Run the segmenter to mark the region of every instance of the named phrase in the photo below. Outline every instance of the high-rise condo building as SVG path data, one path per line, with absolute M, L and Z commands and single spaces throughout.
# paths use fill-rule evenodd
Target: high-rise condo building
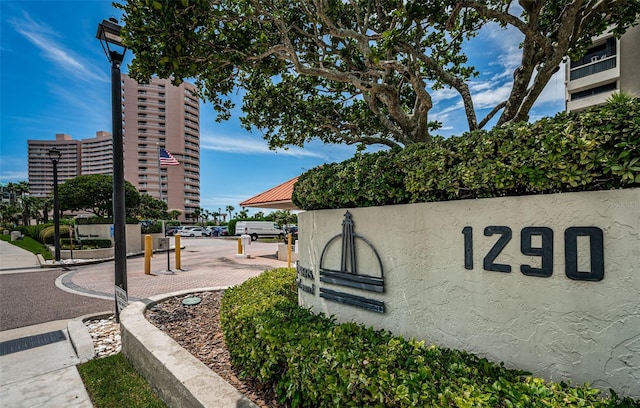
M 180 220 L 186 221 L 191 219 L 191 214 L 200 207 L 200 156 L 199 103 L 194 84 L 184 83 L 177 87 L 172 85 L 169 80 L 152 79 L 149 84 L 140 84 L 122 74 L 124 162 L 124 178 L 140 191 L 167 202 L 169 210 L 177 210 L 181 212 Z M 42 197 L 51 193 L 53 188 L 53 167 L 47 152 L 54 147 L 62 152 L 58 167 L 58 184 L 79 175 L 94 174 L 113 174 L 113 140 L 110 132 L 98 131 L 95 138 L 75 140 L 68 134 L 56 134 L 56 140 L 28 140 L 29 183 L 32 195 Z M 180 164 L 172 166 L 160 166 L 159 148 L 163 148 L 170 152 Z
M 594 38 L 593 43 L 582 58 L 566 63 L 566 108 L 568 112 L 581 110 L 591 106 L 602 104 L 615 92 L 624 92 L 640 98 L 640 29 L 640 25 L 628 29 L 620 39 L 616 39 L 610 31 Z
M 37 197 L 47 197 L 53 190 L 53 164 L 48 154 L 50 150 L 55 148 L 61 152 L 60 159 L 57 166 L 58 172 L 58 183 L 61 184 L 65 181 L 81 174 L 81 142 L 77 140 L 73 140 L 70 135 L 64 134 L 56 134 L 55 140 L 28 140 L 28 179 L 30 187 L 30 195 Z
M 194 211 L 200 209 L 200 145 L 199 102 L 194 85 L 184 82 L 179 86 L 173 86 L 169 80 L 153 78 L 148 84 L 140 84 L 126 75 L 122 75 L 123 107 L 124 167 L 125 179 L 130 182 L 140 191 L 167 202 L 169 210 L 176 209 L 182 211 L 181 220 L 190 220 Z M 160 166 L 159 157 L 159 148 L 164 148 L 176 158 L 180 165 L 173 166 Z
M 81 140 L 81 175 L 96 174 L 102 174 L 113 175 L 113 139 L 111 133 L 104 131 L 98 131 L 95 138 L 85 139 Z

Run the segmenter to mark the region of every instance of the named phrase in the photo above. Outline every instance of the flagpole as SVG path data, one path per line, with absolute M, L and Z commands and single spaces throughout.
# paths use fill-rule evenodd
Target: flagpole
M 162 190 L 161 173 L 162 165 L 161 167 L 160 154 L 160 147 L 159 143 L 157 143 L 158 149 L 157 147 L 158 164 L 159 184 L 159 198 L 161 202 L 162 200 Z

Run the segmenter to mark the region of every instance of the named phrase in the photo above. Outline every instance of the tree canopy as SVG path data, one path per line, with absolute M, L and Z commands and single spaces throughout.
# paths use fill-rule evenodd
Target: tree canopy
M 142 220 L 165 220 L 169 219 L 169 215 L 167 211 L 168 207 L 166 202 L 154 198 L 148 194 L 144 193 L 140 195 L 139 206 L 133 211 L 133 215 Z
M 433 92 L 440 89 L 452 90 L 461 97 L 470 130 L 482 128 L 497 115 L 497 125 L 528 119 L 530 109 L 563 60 L 583 52 L 593 36 L 601 33 L 611 24 L 616 24 L 615 33 L 619 34 L 635 23 L 640 10 L 640 0 L 422 0 L 418 1 L 386 0 L 238 0 L 228 1 L 206 0 L 128 0 L 121 8 L 124 12 L 124 39 L 135 54 L 129 73 L 142 82 L 154 75 L 173 79 L 176 84 L 187 78 L 195 78 L 204 98 L 212 102 L 220 120 L 229 118 L 234 107 L 232 99 L 239 91 L 243 96 L 241 122 L 248 129 L 255 127 L 262 131 L 271 148 L 293 145 L 300 146 L 315 138 L 328 143 L 369 144 L 400 146 L 431 140 L 431 133 L 441 125 L 428 116 L 434 105 Z M 479 73 L 465 55 L 464 46 L 482 27 L 491 22 L 517 30 L 522 37 L 520 63 L 513 73 L 513 81 L 508 98 L 496 104 L 484 118 L 478 118 L 468 81 Z
M 66 181 L 59 186 L 58 193 L 61 211 L 69 210 L 73 211 L 78 210 L 88 211 L 100 217 L 111 217 L 113 213 L 113 203 L 112 199 L 113 189 L 113 177 L 109 175 L 94 174 L 96 175 L 82 175 Z M 125 180 L 125 203 L 128 216 L 133 216 L 140 202 L 140 195 L 134 186 L 129 182 Z

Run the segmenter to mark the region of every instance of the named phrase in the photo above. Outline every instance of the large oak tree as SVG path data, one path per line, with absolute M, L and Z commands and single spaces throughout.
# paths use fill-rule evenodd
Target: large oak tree
M 83 175 L 67 180 L 59 186 L 58 194 L 60 203 L 60 209 L 63 211 L 69 210 L 73 211 L 80 210 L 90 212 L 100 217 L 113 217 L 113 177 L 110 175 L 94 174 L 92 175 Z M 133 216 L 140 203 L 140 195 L 134 186 L 129 182 L 125 180 L 125 195 L 126 211 L 128 216 Z
M 155 74 L 179 82 L 187 78 L 195 78 L 205 98 L 213 103 L 222 121 L 231 115 L 234 95 L 242 94 L 243 126 L 260 128 L 272 148 L 293 145 L 301 146 L 313 138 L 332 143 L 382 144 L 396 147 L 431 140 L 430 132 L 440 125 L 429 117 L 435 90 L 449 88 L 461 96 L 469 130 L 481 128 L 497 115 L 497 125 L 527 119 L 531 107 L 563 60 L 580 54 L 593 38 L 613 23 L 617 35 L 636 22 L 640 8 L 640 0 L 423 0 L 419 1 L 383 0 L 130 0 L 123 5 L 126 43 L 136 53 L 129 73 L 140 82 Z M 477 73 L 463 52 L 465 44 L 490 22 L 518 31 L 522 37 L 520 65 L 514 71 L 511 91 L 507 99 L 500 101 L 488 115 L 479 119 L 468 83 Z

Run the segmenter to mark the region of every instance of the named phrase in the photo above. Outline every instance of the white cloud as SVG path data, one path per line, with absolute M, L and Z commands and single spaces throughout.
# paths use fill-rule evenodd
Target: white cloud
M 269 149 L 266 141 L 254 139 L 246 135 L 226 135 L 216 134 L 215 136 L 211 135 L 201 135 L 200 145 L 201 149 L 225 152 L 227 153 L 250 154 L 279 154 L 300 157 L 313 157 L 325 159 L 326 155 L 314 151 L 309 149 L 302 149 L 298 147 L 291 147 L 288 149 L 278 149 L 275 151 Z
M 17 32 L 28 40 L 44 53 L 44 57 L 52 62 L 61 69 L 72 75 L 75 79 L 87 81 L 95 81 L 108 82 L 111 80 L 99 70 L 90 67 L 78 56 L 66 49 L 53 39 L 57 37 L 61 36 L 49 27 L 34 20 L 26 13 L 24 13 L 24 19 L 15 18 L 8 20 Z
M 205 208 L 211 208 L 217 206 L 221 208 L 221 210 L 226 212 L 224 207 L 227 205 L 232 205 L 246 200 L 252 196 L 246 194 L 238 195 L 226 195 L 216 195 L 208 197 L 201 197 L 200 205 Z M 218 203 L 229 203 L 231 204 L 222 205 Z
M 440 102 L 458 97 L 459 97 L 459 94 L 457 90 L 450 88 L 443 88 L 445 89 L 441 89 L 431 92 L 432 100 L 434 104 L 436 104 Z
M 498 87 L 494 87 L 484 88 L 486 90 L 471 95 L 476 109 L 492 108 L 507 99 L 511 91 L 512 85 L 511 83 L 505 83 Z
M 441 110 L 432 113 L 431 116 L 432 119 L 442 121 L 440 122 L 446 123 L 449 119 L 448 114 L 457 110 L 462 109 L 464 106 L 462 100 L 461 100 Z
M 548 103 L 556 103 L 560 102 L 564 103 L 565 97 L 565 63 L 561 63 L 558 70 L 552 77 L 549 81 L 544 89 L 541 93 L 536 102 L 535 105 L 538 105 Z
M 23 181 L 28 180 L 28 172 L 23 170 L 19 171 L 8 170 L 4 168 L 0 172 L 0 183 L 12 182 Z M 6 160 L 3 158 L 3 163 Z

